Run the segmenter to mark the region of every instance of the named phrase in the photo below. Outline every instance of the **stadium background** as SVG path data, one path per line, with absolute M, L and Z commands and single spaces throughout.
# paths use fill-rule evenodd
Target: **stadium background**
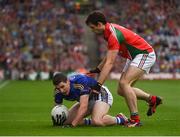
M 69 132 L 69 129 L 53 128 L 49 117 L 53 102 L 52 93 L 53 88 L 50 80 L 54 72 L 61 71 L 68 74 L 74 72 L 83 72 L 97 65 L 104 56 L 106 52 L 106 42 L 100 37 L 93 34 L 86 26 L 84 22 L 88 14 L 94 10 L 102 10 L 107 16 L 109 21 L 120 24 L 136 32 L 146 39 L 154 48 L 157 55 L 157 62 L 151 70 L 151 74 L 143 78 L 150 79 L 180 79 L 180 1 L 178 0 L 89 0 L 0 0 L 0 135 L 180 135 L 179 131 L 180 127 L 179 122 L 180 109 L 178 109 L 180 105 L 178 101 L 180 94 L 180 80 L 163 80 L 141 81 L 136 85 L 145 89 L 149 89 L 152 93 L 161 95 L 166 100 L 160 111 L 151 120 L 145 116 L 146 106 L 140 102 L 140 113 L 145 125 L 140 129 L 128 129 L 117 126 L 97 129 L 92 127 L 80 127 Z M 113 115 L 117 114 L 120 110 L 124 113 L 128 115 L 127 107 L 123 99 L 116 94 L 117 81 L 111 80 L 105 82 L 112 92 L 114 97 L 114 104 L 110 112 Z M 109 78 L 118 78 L 125 60 L 121 58 L 117 58 L 115 65 Z M 72 104 L 65 101 L 69 107 Z
M 32 80 L 37 79 L 47 79 L 51 78 L 53 72 L 57 71 L 68 72 L 86 69 L 91 67 L 95 67 L 104 56 L 106 49 L 106 44 L 102 37 L 94 36 L 85 25 L 84 21 L 87 14 L 93 10 L 102 10 L 107 16 L 109 21 L 112 22 L 118 23 L 136 32 L 147 40 L 155 49 L 157 56 L 157 61 L 151 71 L 156 74 L 160 73 L 180 73 L 180 9 L 178 0 L 129 0 L 125 1 L 121 0 L 90 0 L 45 0 L 41 1 L 33 0 L 2 0 L 0 3 L 1 8 L 0 13 L 0 64 L 0 79 L 28 79 Z M 121 58 L 117 58 L 117 62 L 111 72 L 120 73 L 124 60 Z

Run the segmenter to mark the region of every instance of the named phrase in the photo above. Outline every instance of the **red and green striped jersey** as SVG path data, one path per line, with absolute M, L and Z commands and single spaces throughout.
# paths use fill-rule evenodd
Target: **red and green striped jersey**
M 152 47 L 141 37 L 135 33 L 128 29 L 122 26 L 115 24 L 110 23 L 106 23 L 105 27 L 104 36 L 105 40 L 107 40 L 108 44 L 108 50 L 119 50 L 119 53 L 122 57 L 127 58 L 132 60 L 138 54 L 147 54 L 154 51 Z

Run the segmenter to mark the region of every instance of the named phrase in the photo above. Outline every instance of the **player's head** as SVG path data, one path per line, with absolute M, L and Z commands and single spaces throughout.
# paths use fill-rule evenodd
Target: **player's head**
M 55 73 L 52 80 L 53 82 L 53 84 L 55 87 L 57 89 L 62 93 L 66 95 L 69 93 L 70 87 L 70 83 L 68 79 L 67 80 L 67 76 L 62 73 Z
M 98 34 L 102 34 L 103 33 L 105 28 L 105 24 L 107 23 L 106 18 L 103 13 L 102 13 L 99 11 L 95 11 L 91 13 L 90 13 L 87 18 L 86 21 L 87 26 L 89 26 L 92 30 L 94 32 Z

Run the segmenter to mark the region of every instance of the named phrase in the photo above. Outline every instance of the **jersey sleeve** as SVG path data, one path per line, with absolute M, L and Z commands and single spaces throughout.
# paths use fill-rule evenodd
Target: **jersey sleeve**
M 91 94 L 90 93 L 90 88 L 87 83 L 87 81 L 88 80 L 84 79 L 79 83 L 80 87 L 80 96 L 83 95 Z
M 62 104 L 63 102 L 63 98 L 61 93 L 59 93 L 56 89 L 55 91 L 54 98 L 54 102 L 57 104 Z
M 108 39 L 108 50 L 119 50 L 119 45 L 118 41 L 114 35 L 112 33 Z
M 83 85 L 83 89 L 80 90 L 80 95 L 85 95 L 90 94 L 90 89 L 87 85 Z

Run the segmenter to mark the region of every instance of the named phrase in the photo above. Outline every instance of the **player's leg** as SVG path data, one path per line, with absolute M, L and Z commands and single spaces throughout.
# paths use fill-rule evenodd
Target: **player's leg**
M 138 88 L 133 87 L 133 89 L 138 99 L 146 101 L 149 105 L 148 111 L 147 112 L 147 116 L 151 116 L 154 112 L 155 114 L 156 108 L 157 106 L 161 104 L 162 104 L 162 98 L 158 96 L 149 94 L 150 93 L 147 93 L 144 91 Z
M 119 124 L 123 125 L 128 120 L 127 117 L 122 114 L 119 114 L 119 116 L 115 117 L 108 115 L 108 110 L 109 112 L 110 105 L 105 102 L 101 101 L 96 101 L 94 105 L 91 118 L 92 118 L 92 125 L 101 126 L 114 125 Z
M 135 94 L 133 87 L 132 89 L 131 84 L 144 74 L 144 71 L 143 70 L 138 68 L 134 66 L 129 66 L 127 69 L 127 71 L 123 73 L 121 77 L 119 83 L 120 88 L 121 86 L 121 94 L 123 94 L 125 98 L 127 104 L 131 114 L 131 119 L 135 120 L 137 123 L 140 122 L 139 116 L 138 114 L 137 101 L 136 92 Z
M 128 59 L 127 58 L 126 63 L 123 69 L 123 71 L 120 81 L 123 80 L 124 76 L 124 74 L 128 69 L 130 65 L 134 66 L 138 68 L 139 68 L 145 72 L 143 73 L 149 73 L 149 71 L 153 64 L 155 63 L 156 57 L 154 52 L 153 52 L 149 54 L 143 54 L 145 55 L 141 54 L 137 55 L 132 61 Z M 148 94 L 145 92 L 137 88 L 134 88 L 134 85 L 140 77 L 137 77 L 136 81 L 135 79 L 131 84 L 130 82 L 131 88 L 132 86 L 136 95 L 137 99 L 140 99 L 148 101 L 148 100 L 150 96 L 150 94 Z M 121 88 L 120 83 L 118 89 L 118 94 L 122 96 L 125 96 L 123 95 L 124 91 Z
M 162 98 L 154 95 L 152 95 L 138 88 L 134 87 L 134 85 L 137 81 L 137 80 L 131 84 L 131 87 L 133 87 L 133 89 L 136 95 L 137 99 L 146 101 L 149 105 L 149 108 L 147 112 L 147 115 L 150 116 L 154 113 L 155 113 L 155 110 L 158 105 L 162 103 Z M 124 96 L 123 93 L 123 92 L 119 84 L 118 90 L 118 94 L 122 96 Z M 123 76 L 123 73 L 122 74 Z
M 144 100 L 148 102 L 150 97 L 150 94 L 149 94 L 138 88 L 136 88 L 134 87 L 135 83 L 139 80 L 138 79 L 134 81 L 131 85 L 132 88 L 133 86 L 133 89 L 136 95 L 137 99 Z M 118 88 L 118 94 L 122 96 L 124 96 L 123 90 L 121 88 L 119 83 Z M 124 72 L 122 72 L 121 79 L 124 77 L 123 74 L 124 76 Z
M 112 117 L 108 115 L 107 114 L 109 110 L 110 106 L 106 103 L 101 101 L 96 101 L 98 102 L 95 102 L 93 109 L 91 119 L 92 117 L 92 124 L 94 125 L 103 126 L 107 125 L 111 125 L 115 124 L 116 120 L 115 117 Z
M 131 113 L 131 119 L 134 119 L 135 121 L 139 121 L 138 111 L 137 106 L 137 98 L 146 100 L 147 101 L 149 99 L 150 95 L 139 89 L 135 88 L 132 87 L 132 84 L 141 77 L 144 73 L 148 73 L 150 69 L 154 63 L 156 58 L 155 53 L 151 53 L 147 54 L 140 54 L 135 57 L 132 61 L 127 60 L 126 64 L 123 71 L 124 72 L 121 77 L 119 84 L 120 88 L 118 88 L 118 90 L 119 94 L 124 96 L 128 105 L 129 109 Z M 153 107 L 149 107 L 151 108 L 147 111 L 152 110 L 150 111 L 155 110 L 155 109 L 157 105 L 155 105 L 157 101 L 157 97 L 155 95 L 154 103 Z M 133 92 L 134 90 L 134 94 Z
M 135 84 L 138 80 L 135 81 L 131 84 L 131 88 L 132 86 L 136 95 L 137 99 L 146 101 L 148 104 L 150 102 L 152 95 L 146 92 L 141 89 L 137 88 L 134 86 Z
M 151 94 L 147 93 L 144 91 L 138 88 L 134 87 L 133 88 L 133 89 L 138 99 L 143 100 L 145 100 L 147 103 L 149 101 L 150 95 Z
M 150 70 L 150 69 L 153 65 L 155 63 L 156 57 L 155 53 L 153 52 L 152 52 L 148 54 L 141 54 L 137 55 L 137 57 L 133 60 L 131 60 L 133 61 L 129 64 L 135 66 L 143 70 L 144 70 L 144 72 L 148 74 Z M 155 114 L 156 107 L 160 104 L 162 103 L 162 98 L 154 95 L 151 95 L 138 88 L 133 88 L 135 92 L 138 99 L 141 99 L 146 101 L 147 103 L 148 101 L 149 107 L 147 113 L 148 116 L 151 116 L 154 112 Z
M 126 63 L 121 74 L 120 81 L 119 82 L 123 80 L 125 74 L 124 73 L 126 72 L 130 65 L 131 61 L 132 60 L 127 59 L 126 62 Z M 123 89 L 121 87 L 120 83 L 119 83 L 117 92 L 119 95 L 124 97 L 125 96 L 124 93 Z M 132 82 L 131 85 L 135 83 L 137 80 L 136 80 Z
M 103 86 L 102 85 L 101 92 L 98 96 L 96 94 L 95 98 L 93 98 L 89 101 L 91 102 L 89 106 L 89 108 L 92 108 L 92 116 L 91 114 L 92 120 L 92 124 L 102 126 L 118 124 L 124 124 L 128 120 L 126 116 L 122 114 L 120 114 L 116 117 L 115 117 L 108 115 L 108 113 L 110 106 L 112 106 L 113 101 L 113 97 L 111 93 L 108 89 L 107 87 Z

